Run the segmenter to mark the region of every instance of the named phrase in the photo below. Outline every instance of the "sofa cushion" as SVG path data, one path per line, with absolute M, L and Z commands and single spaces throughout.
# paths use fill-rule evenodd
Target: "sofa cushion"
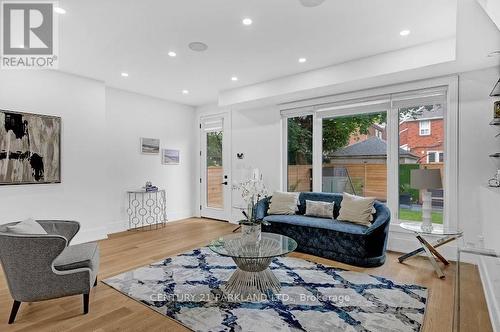
M 83 244 L 73 245 L 66 247 L 63 251 L 54 261 L 54 268 L 60 271 L 71 270 L 80 268 L 84 268 L 97 269 L 96 265 L 98 261 L 99 252 L 97 243 L 85 243 Z
M 298 199 L 299 193 L 275 192 L 270 199 L 270 203 L 269 207 L 268 214 L 281 215 L 291 215 L 295 214 L 298 209 Z
M 340 213 L 337 219 L 341 220 L 369 226 L 371 225 L 371 221 L 373 221 L 373 215 L 371 215 L 377 211 L 374 208 L 375 198 L 371 197 L 363 197 L 349 194 L 344 192 L 343 197 L 341 204 Z
M 314 201 L 329 202 L 329 203 L 334 202 L 334 219 L 336 219 L 339 213 L 340 205 L 343 196 L 336 194 L 332 193 L 308 192 L 302 192 L 299 196 L 298 214 L 304 215 L 306 211 L 306 200 Z
M 333 214 L 335 202 L 330 203 L 328 202 L 314 201 L 306 200 L 306 210 L 305 215 L 308 216 L 333 219 Z
M 364 234 L 368 227 L 363 225 L 340 221 L 339 220 L 322 218 L 312 217 L 300 215 L 269 215 L 264 218 L 265 221 L 272 223 L 281 223 L 301 226 L 308 227 L 312 227 L 354 234 Z

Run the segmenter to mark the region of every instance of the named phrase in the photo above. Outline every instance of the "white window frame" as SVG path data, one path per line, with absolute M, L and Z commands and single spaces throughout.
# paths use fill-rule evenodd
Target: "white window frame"
M 428 164 L 433 163 L 441 163 L 439 156 L 442 153 L 444 153 L 444 151 L 439 151 L 435 150 L 437 151 L 427 151 L 427 157 L 426 159 Z M 429 157 L 432 153 L 433 154 L 435 159 L 435 161 L 431 162 L 429 159 Z M 443 160 L 444 162 L 444 157 Z
M 419 122 L 419 136 L 430 136 L 431 134 L 431 121 L 429 120 L 422 120 L 420 121 Z M 424 128 L 423 124 L 425 124 L 423 123 L 428 124 L 428 128 Z M 428 132 L 424 132 L 422 131 L 427 131 L 428 129 Z
M 321 100 L 331 103 L 343 103 L 348 104 L 354 100 L 364 99 L 369 100 L 380 99 L 389 94 L 414 93 L 426 89 L 432 89 L 438 87 L 447 91 L 446 95 L 447 113 L 444 119 L 445 123 L 445 135 L 446 139 L 444 159 L 445 167 L 444 185 L 445 189 L 444 198 L 445 209 L 443 224 L 451 228 L 458 227 L 458 114 L 458 77 L 457 75 L 399 84 L 391 86 L 321 98 Z M 330 107 L 324 108 L 312 106 L 304 107 L 304 101 L 294 103 L 278 105 L 283 109 L 285 105 L 288 110 L 283 110 L 282 115 L 283 143 L 282 148 L 283 154 L 282 165 L 283 173 L 282 190 L 286 191 L 287 175 L 287 119 L 295 116 L 313 114 L 313 191 L 321 191 L 322 165 L 322 118 L 330 114 L 337 116 L 359 114 L 355 109 L 350 112 L 343 107 Z M 387 165 L 387 204 L 393 215 L 390 228 L 391 232 L 407 233 L 397 226 L 403 220 L 399 220 L 399 201 L 398 197 L 399 175 L 399 115 L 396 108 L 396 112 L 391 100 L 391 106 L 387 115 L 387 144 L 388 148 Z M 319 110 L 324 116 L 319 116 Z

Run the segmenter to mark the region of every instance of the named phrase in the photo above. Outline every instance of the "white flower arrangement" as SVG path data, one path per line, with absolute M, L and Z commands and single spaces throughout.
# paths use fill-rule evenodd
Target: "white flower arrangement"
M 246 218 L 246 222 L 252 223 L 258 223 L 263 222 L 256 220 L 255 212 L 255 208 L 259 200 L 263 198 L 267 197 L 268 193 L 267 189 L 263 181 L 262 177 L 257 169 L 253 171 L 253 178 L 241 181 L 236 187 L 241 191 L 241 196 L 245 202 L 248 207 L 248 210 L 243 212 Z

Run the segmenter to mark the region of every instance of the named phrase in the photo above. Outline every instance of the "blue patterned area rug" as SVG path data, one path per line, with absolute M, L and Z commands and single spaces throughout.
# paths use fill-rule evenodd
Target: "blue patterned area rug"
M 107 279 L 103 282 L 154 310 L 175 320 L 194 331 L 383 331 L 419 331 L 423 323 L 427 297 L 427 288 L 419 286 L 399 284 L 385 278 L 323 266 L 305 260 L 288 257 L 275 258 L 270 267 L 281 283 L 282 288 L 280 293 L 250 298 L 240 298 L 225 294 L 220 288 L 221 284 L 229 279 L 236 267 L 231 258 L 219 256 L 207 248 L 201 248 L 143 267 Z

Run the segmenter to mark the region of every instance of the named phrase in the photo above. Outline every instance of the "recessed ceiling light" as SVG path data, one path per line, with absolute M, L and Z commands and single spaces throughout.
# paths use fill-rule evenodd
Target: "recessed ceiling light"
M 195 51 L 200 52 L 204 51 L 208 49 L 208 47 L 205 43 L 199 42 L 190 42 L 188 46 L 191 50 Z
M 405 30 L 400 31 L 400 35 L 403 36 L 408 36 L 410 34 L 410 30 L 405 29 Z
M 183 91 L 182 89 L 182 94 L 186 95 L 189 94 L 189 91 L 184 89 Z
M 129 74 L 125 72 L 122 72 L 121 75 L 123 77 L 129 77 Z
M 252 25 L 253 22 L 251 18 L 245 18 L 242 20 L 242 24 L 246 26 L 248 26 Z
M 66 10 L 60 7 L 54 7 L 54 9 L 53 9 L 55 13 L 60 14 L 65 14 L 66 12 Z
M 300 63 L 304 63 L 308 60 L 307 59 L 302 57 L 303 58 L 299 58 L 298 61 Z
M 168 56 L 172 57 L 176 57 L 177 53 L 176 55 L 176 52 L 172 51 L 169 51 L 168 54 Z
M 238 77 L 234 76 L 232 76 L 231 79 L 233 81 L 238 81 Z

